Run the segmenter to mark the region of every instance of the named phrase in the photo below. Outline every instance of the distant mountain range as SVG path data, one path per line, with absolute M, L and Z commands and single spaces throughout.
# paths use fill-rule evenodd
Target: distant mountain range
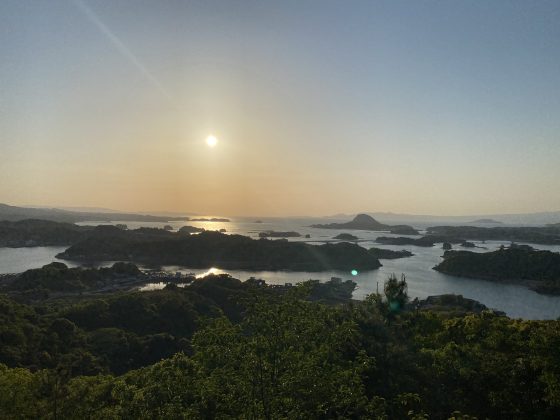
M 163 216 L 156 216 L 143 214 L 111 212 L 105 208 L 100 211 L 78 211 L 53 208 L 19 207 L 0 203 L 0 220 L 15 221 L 26 219 L 37 219 L 71 223 L 91 221 L 94 222 L 114 222 L 118 221 L 141 222 L 167 222 L 173 220 L 190 220 L 185 216 L 175 216 L 171 215 Z
M 166 222 L 174 220 L 189 220 L 189 216 L 195 216 L 195 213 L 164 212 L 158 211 L 139 213 L 126 213 L 105 208 L 85 207 L 73 207 L 51 208 L 32 206 L 25 207 L 15 206 L 0 203 L 0 220 L 16 221 L 30 218 L 74 223 L 88 221 L 102 222 L 131 221 L 142 222 L 146 221 L 157 222 Z M 363 212 L 377 220 L 382 224 L 411 225 L 422 228 L 440 225 L 478 225 L 483 226 L 491 224 L 500 224 L 526 226 L 541 226 L 551 224 L 560 224 L 560 211 L 549 212 L 508 214 L 450 216 L 403 214 L 388 212 Z M 328 219 L 334 222 L 346 222 L 356 215 L 337 214 L 330 216 L 316 219 Z
M 502 222 L 492 219 L 486 218 L 482 218 L 484 219 L 478 219 L 471 222 L 469 223 L 474 224 L 502 224 Z

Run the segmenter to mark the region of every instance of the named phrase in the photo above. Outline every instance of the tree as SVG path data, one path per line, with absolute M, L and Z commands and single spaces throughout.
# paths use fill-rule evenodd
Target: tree
M 399 281 L 394 273 L 389 276 L 388 280 L 384 283 L 384 291 L 389 307 L 392 312 L 399 312 L 404 306 L 408 301 L 407 286 L 405 274 L 401 274 L 401 280 Z

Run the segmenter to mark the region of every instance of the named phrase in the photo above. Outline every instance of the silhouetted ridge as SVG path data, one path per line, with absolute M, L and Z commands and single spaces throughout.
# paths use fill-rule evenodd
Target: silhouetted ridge
M 326 229 L 351 229 L 358 230 L 381 231 L 390 231 L 396 233 L 413 235 L 418 233 L 415 229 L 410 226 L 404 225 L 400 225 L 392 226 L 381 223 L 372 217 L 366 214 L 357 214 L 352 221 L 343 223 L 317 224 L 312 225 L 310 227 Z

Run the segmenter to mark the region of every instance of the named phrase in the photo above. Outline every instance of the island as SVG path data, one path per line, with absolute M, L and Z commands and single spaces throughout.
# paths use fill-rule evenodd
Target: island
M 539 244 L 556 245 L 560 245 L 560 229 L 553 226 L 541 227 L 487 227 L 465 226 L 437 226 L 427 228 L 427 234 L 430 235 L 449 237 L 459 237 L 468 240 L 490 240 L 524 242 Z
M 264 231 L 259 233 L 259 237 L 262 238 L 286 238 L 301 237 L 301 234 L 297 232 L 291 231 Z
M 457 244 L 469 248 L 478 247 L 473 243 L 460 238 L 434 235 L 427 235 L 419 238 L 401 237 L 377 237 L 376 242 L 388 245 L 397 245 L 401 246 L 406 245 L 411 245 L 423 247 L 432 247 L 437 243 L 443 243 L 443 250 L 451 249 L 452 244 Z
M 463 243 L 464 240 L 456 238 L 450 238 L 432 235 L 428 236 L 423 236 L 419 238 L 401 237 L 384 237 L 384 236 L 376 238 L 376 242 L 387 245 L 396 245 L 400 246 L 407 245 L 411 245 L 423 247 L 433 247 L 437 243 L 445 242 L 454 243 Z
M 560 295 L 560 254 L 548 251 L 538 251 L 515 246 L 508 248 L 504 247 L 496 251 L 481 253 L 477 253 L 469 251 L 446 251 L 440 264 L 433 268 L 437 271 L 454 276 L 489 280 L 497 282 L 510 283 L 520 283 L 539 293 L 555 295 Z
M 404 258 L 409 257 L 414 255 L 411 251 L 403 250 L 396 251 L 387 249 L 377 248 L 373 247 L 368 250 L 369 253 L 379 259 L 393 259 Z
M 95 230 L 86 238 L 56 256 L 61 259 L 86 262 L 113 261 L 127 261 L 157 266 L 170 265 L 179 265 L 192 268 L 203 268 L 218 267 L 226 269 L 306 271 L 353 270 L 372 270 L 381 267 L 379 260 L 369 253 L 366 249 L 354 244 L 346 242 L 312 245 L 301 242 L 289 242 L 285 240 L 254 239 L 239 235 L 229 235 L 213 231 L 204 231 L 197 235 L 188 235 L 160 230 L 151 231 L 138 229 L 126 231 L 113 228 L 110 232 L 107 228 L 102 233 Z
M 419 235 L 418 231 L 412 227 L 407 225 L 395 225 L 393 226 L 389 226 L 389 232 L 393 234 L 406 235 Z
M 350 241 L 355 241 L 359 239 L 358 237 L 351 234 L 346 233 L 342 233 L 338 235 L 332 238 L 334 239 Z
M 205 230 L 204 228 L 200 228 L 188 225 L 186 225 L 179 228 L 178 232 L 180 233 L 187 234 L 204 232 Z
M 398 225 L 394 226 L 383 224 L 367 214 L 358 214 L 352 221 L 341 223 L 319 224 L 310 225 L 314 228 L 329 229 L 344 229 L 357 230 L 380 231 L 390 231 L 393 233 L 416 235 L 420 233 L 412 227 L 407 225 Z

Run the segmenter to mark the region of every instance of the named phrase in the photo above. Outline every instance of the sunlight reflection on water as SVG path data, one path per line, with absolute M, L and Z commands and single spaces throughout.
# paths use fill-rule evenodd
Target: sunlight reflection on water
M 208 269 L 193 269 L 186 267 L 168 266 L 163 269 L 173 272 L 179 271 L 184 274 L 193 273 L 198 278 L 211 274 L 219 274 L 230 273 L 233 277 L 243 280 L 253 277 L 260 278 L 271 284 L 295 283 L 311 279 L 327 281 L 332 277 L 351 279 L 359 285 L 353 296 L 359 300 L 378 289 L 382 290 L 384 282 L 391 273 L 406 275 L 410 297 L 424 298 L 428 296 L 449 293 L 461 294 L 465 297 L 477 300 L 489 307 L 504 311 L 510 316 L 531 319 L 554 319 L 560 317 L 560 296 L 550 296 L 538 294 L 520 285 L 495 283 L 483 280 L 459 278 L 436 272 L 432 268 L 440 262 L 443 251 L 440 244 L 430 247 L 381 245 L 374 242 L 378 236 L 396 236 L 387 233 L 363 231 L 352 231 L 360 240 L 359 245 L 366 248 L 375 247 L 395 250 L 406 249 L 414 253 L 412 257 L 393 260 L 381 260 L 383 266 L 376 270 L 360 272 L 353 276 L 351 272 L 328 271 L 324 272 L 250 271 L 240 270 L 225 270 L 215 267 Z M 179 221 L 166 223 L 158 222 L 126 222 L 130 230 L 140 227 L 162 227 L 168 224 L 176 231 L 182 226 L 189 225 L 212 230 L 226 229 L 228 234 L 241 234 L 257 238 L 259 232 L 268 230 L 283 231 L 295 231 L 301 234 L 301 238 L 290 238 L 291 241 L 302 241 L 318 244 L 328 241 L 333 241 L 334 236 L 349 231 L 319 229 L 308 227 L 314 223 L 324 223 L 323 219 L 288 219 L 262 218 L 263 223 L 255 223 L 255 219 L 236 219 L 229 222 L 203 222 Z M 0 247 L 0 273 L 19 272 L 29 268 L 36 268 L 54 261 L 57 254 L 65 248 L 37 247 L 12 249 Z M 485 252 L 497 249 L 501 244 L 508 245 L 508 242 L 490 241 L 484 243 L 472 241 L 483 248 L 468 249 L 477 252 Z M 560 246 L 531 245 L 536 248 L 559 252 Z M 70 262 L 64 261 L 68 265 L 75 265 Z M 95 224 L 86 222 L 81 225 Z M 310 239 L 304 238 L 309 233 Z

